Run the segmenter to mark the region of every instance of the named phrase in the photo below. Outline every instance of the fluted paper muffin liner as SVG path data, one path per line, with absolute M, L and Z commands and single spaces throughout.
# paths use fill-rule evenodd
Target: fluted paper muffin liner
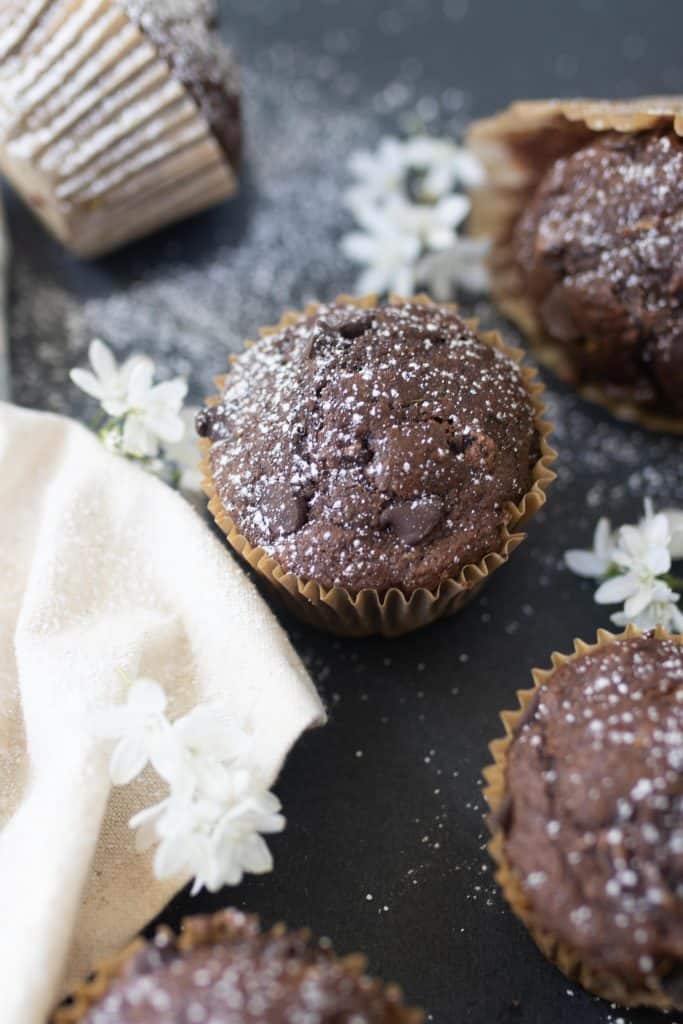
M 288 607 L 306 623 L 338 635 L 361 637 L 376 634 L 392 638 L 422 627 L 444 616 L 454 614 L 476 595 L 495 570 L 501 567 L 526 536 L 521 529 L 545 503 L 547 487 L 556 478 L 551 466 L 557 455 L 547 441 L 553 427 L 544 419 L 543 388 L 533 367 L 521 366 L 520 371 L 534 408 L 534 419 L 540 442 L 540 456 L 533 469 L 531 487 L 518 504 L 508 503 L 500 546 L 477 563 L 466 565 L 456 577 L 444 579 L 434 591 L 419 587 L 407 596 L 396 587 L 384 592 L 366 588 L 355 594 L 342 587 L 327 588 L 314 581 L 286 571 L 261 547 L 254 547 L 240 531 L 222 504 L 214 484 L 209 459 L 210 439 L 200 441 L 205 457 L 202 463 L 203 487 L 209 499 L 209 509 L 232 546 L 261 577 L 265 578 Z M 320 304 L 312 303 L 302 312 L 287 311 L 277 325 L 261 329 L 262 335 L 275 333 L 318 310 Z M 507 346 L 496 331 L 478 334 L 484 342 L 497 348 L 519 365 L 523 355 L 521 351 Z M 341 295 L 334 302 L 366 308 L 378 304 L 376 295 L 357 297 Z M 428 296 L 419 295 L 408 299 L 392 295 L 391 303 L 434 304 Z M 227 375 L 215 379 L 219 392 L 226 388 Z M 210 406 L 220 401 L 217 395 L 207 401 Z M 477 321 L 464 321 L 475 330 Z M 457 307 L 451 304 L 447 307 L 457 313 Z
M 58 238 L 82 257 L 98 255 L 220 201 L 237 191 L 237 179 L 200 109 L 149 40 L 114 0 L 38 0 L 0 24 L 0 169 Z
M 119 953 L 99 964 L 87 979 L 75 988 L 68 998 L 68 1002 L 57 1010 L 50 1024 L 80 1024 L 90 1009 L 98 1004 L 146 944 L 145 939 L 137 938 Z M 183 920 L 177 946 L 181 953 L 216 944 L 227 943 L 243 934 L 235 923 L 230 911 L 220 911 L 212 915 L 191 917 Z M 396 1024 L 423 1024 L 424 1016 L 422 1011 L 404 1005 L 402 991 L 398 985 L 367 979 L 369 984 L 384 992 L 388 1001 L 396 1012 Z M 367 964 L 366 956 L 359 954 L 351 954 L 338 959 L 352 977 L 359 978 L 364 975 Z M 277 924 L 267 934 L 273 937 L 281 937 L 287 933 L 286 925 Z M 165 925 L 157 929 L 156 934 L 175 938 L 174 932 Z M 296 933 L 310 939 L 310 931 L 305 929 Z
M 517 692 L 518 710 L 502 712 L 500 716 L 505 730 L 505 736 L 492 742 L 489 748 L 494 760 L 483 772 L 486 783 L 483 793 L 491 812 L 492 836 L 488 849 L 496 867 L 495 877 L 510 908 L 527 928 L 539 949 L 567 978 L 580 984 L 587 990 L 607 1000 L 625 1006 L 649 1006 L 664 1010 L 674 1009 L 663 989 L 629 988 L 622 978 L 606 970 L 597 970 L 584 960 L 579 951 L 562 942 L 539 925 L 535 917 L 531 901 L 506 855 L 502 831 L 495 823 L 504 805 L 507 793 L 507 765 L 508 753 L 518 726 L 531 711 L 539 690 L 552 684 L 553 675 L 559 667 L 618 641 L 643 636 L 642 631 L 630 624 L 623 633 L 615 634 L 603 629 L 597 630 L 597 643 L 589 644 L 580 639 L 574 639 L 574 651 L 570 656 L 555 652 L 551 656 L 552 669 L 534 669 L 532 673 L 534 687 Z M 656 639 L 670 640 L 683 645 L 683 636 L 670 634 L 658 626 L 654 632 Z
M 518 101 L 499 114 L 474 122 L 468 134 L 467 143 L 486 168 L 486 181 L 472 192 L 471 233 L 491 236 L 493 245 L 489 263 L 493 295 L 501 309 L 521 330 L 531 343 L 539 360 L 562 379 L 575 386 L 574 368 L 564 348 L 544 330 L 516 262 L 512 241 L 512 229 L 544 173 L 555 160 L 576 151 L 602 131 L 637 132 L 660 128 L 670 129 L 683 137 L 683 96 L 661 96 L 619 101 L 581 99 L 563 100 Z M 683 434 L 683 418 L 659 414 L 646 410 L 627 400 L 617 400 L 592 382 L 577 388 L 582 397 L 606 407 L 615 417 L 657 431 Z

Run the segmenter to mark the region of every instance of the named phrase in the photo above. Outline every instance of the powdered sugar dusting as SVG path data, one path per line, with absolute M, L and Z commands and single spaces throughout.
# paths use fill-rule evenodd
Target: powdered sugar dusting
M 258 342 L 233 365 L 220 403 L 203 414 L 199 428 L 212 440 L 211 463 L 221 502 L 252 545 L 264 548 L 288 570 L 326 586 L 435 588 L 443 578 L 458 575 L 462 567 L 499 548 L 507 502 L 518 503 L 531 486 L 531 470 L 540 454 L 532 404 L 518 367 L 499 350 L 478 339 L 461 320 L 444 308 L 406 304 L 366 309 L 356 306 L 322 306 L 315 315 Z
M 543 926 L 583 952 L 594 966 L 610 968 L 658 987 L 658 977 L 678 948 L 683 900 L 683 645 L 645 637 L 603 647 L 558 669 L 551 684 L 541 690 L 535 710 L 515 739 L 509 755 L 509 791 L 512 801 L 505 843 L 511 863 L 520 874 Z M 544 833 L 538 831 L 538 815 L 545 819 Z

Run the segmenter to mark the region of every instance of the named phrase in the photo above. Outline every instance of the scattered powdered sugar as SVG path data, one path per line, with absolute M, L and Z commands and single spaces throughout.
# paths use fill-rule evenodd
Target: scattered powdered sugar
M 531 665 L 546 663 L 551 645 L 567 648 L 577 629 L 589 639 L 595 627 L 609 623 L 593 605 L 590 586 L 571 577 L 562 566 L 563 551 L 589 541 L 598 513 L 622 522 L 636 518 L 645 494 L 666 507 L 683 503 L 680 440 L 617 423 L 545 374 L 554 441 L 560 452 L 557 480 L 515 563 L 462 616 L 400 641 L 336 641 L 285 621 L 328 703 L 333 719 L 323 734 L 310 736 L 283 778 L 294 831 L 298 820 L 317 838 L 305 852 L 318 869 L 320 888 L 312 878 L 309 906 L 326 905 L 332 887 L 345 892 L 345 907 L 360 906 L 368 945 L 390 948 L 382 934 L 371 931 L 381 905 L 397 910 L 384 919 L 401 935 L 394 922 L 428 922 L 452 962 L 461 961 L 470 972 L 499 963 L 492 935 L 518 936 L 484 866 L 486 837 L 476 780 L 487 758 L 486 741 L 499 733 L 497 710 L 514 704 L 513 689 L 528 685 Z M 435 131 L 463 128 L 471 98 L 453 84 L 438 99 L 424 89 L 424 63 L 405 61 L 376 96 L 361 95 L 359 79 L 346 60 L 359 40 L 350 32 L 334 31 L 315 60 L 284 41 L 258 56 L 244 73 L 247 162 L 240 196 L 211 213 L 100 263 L 81 267 L 58 254 L 13 200 L 10 219 L 15 238 L 12 325 L 15 400 L 21 403 L 85 417 L 86 406 L 67 378 L 68 368 L 83 363 L 91 336 L 101 334 L 121 356 L 149 347 L 164 377 L 189 374 L 194 399 L 216 392 L 211 379 L 261 324 L 275 322 L 285 308 L 301 308 L 307 299 L 326 300 L 351 287 L 355 271 L 339 254 L 338 240 L 350 226 L 340 198 L 349 182 L 344 164 L 352 149 L 375 146 L 384 127 L 393 132 L 418 120 Z M 301 867 L 301 832 L 295 845 L 278 849 L 276 878 L 296 878 Z M 444 967 L 427 957 L 414 976 L 442 992 Z M 516 335 L 483 300 L 475 308 L 485 327 L 500 326 L 511 341 Z M 250 901 L 272 909 L 271 888 L 249 890 Z M 505 950 L 521 974 L 532 947 Z M 622 1011 L 596 1010 L 612 1024 L 632 1019 Z M 276 11 L 282 0 L 262 0 L 258 9 Z M 359 923 L 354 918 L 348 948 L 359 941 Z M 340 864 L 328 851 L 344 843 Z M 254 0 L 235 0 L 245 11 L 255 9 Z M 558 974 L 555 988 L 563 996 L 566 986 Z M 340 929 L 351 912 L 338 911 Z M 453 12 L 468 5 L 452 0 Z

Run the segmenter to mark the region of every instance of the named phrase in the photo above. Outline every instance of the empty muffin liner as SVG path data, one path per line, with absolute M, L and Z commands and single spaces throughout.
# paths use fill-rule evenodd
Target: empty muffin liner
M 474 597 L 494 571 L 506 563 L 510 555 L 527 536 L 519 531 L 546 502 L 546 489 L 556 477 L 550 467 L 557 455 L 547 441 L 553 427 L 543 419 L 545 408 L 541 400 L 544 390 L 533 367 L 521 366 L 521 374 L 533 404 L 536 425 L 540 438 L 540 456 L 532 472 L 532 486 L 517 505 L 508 503 L 500 548 L 488 554 L 478 563 L 465 566 L 456 578 L 445 579 L 434 592 L 420 587 L 408 596 L 395 587 L 383 593 L 370 588 L 354 594 L 341 587 L 326 588 L 312 580 L 299 577 L 282 569 L 275 559 L 260 547 L 255 547 L 241 534 L 219 498 L 213 481 L 209 459 L 211 443 L 207 438 L 201 441 L 205 456 L 202 464 L 203 487 L 209 499 L 209 509 L 233 547 L 259 575 L 266 579 L 289 608 L 301 619 L 309 624 L 337 635 L 362 636 L 377 634 L 394 637 L 422 627 L 444 616 L 454 614 Z M 311 303 L 303 312 L 287 312 L 277 325 L 261 329 L 261 335 L 273 334 L 318 310 L 319 303 Z M 503 352 L 518 365 L 523 353 L 506 345 L 497 332 L 479 334 L 481 339 Z M 342 295 L 334 302 L 366 308 L 378 304 L 376 295 L 357 297 Z M 434 304 L 426 295 L 421 295 L 408 299 L 392 296 L 390 301 L 395 303 L 411 302 L 426 305 Z M 225 388 L 228 377 L 223 375 L 214 381 L 220 392 Z M 220 401 L 217 396 L 208 400 L 209 406 Z M 476 321 L 466 321 L 470 327 L 476 328 Z M 457 311 L 457 306 L 449 305 L 450 310 Z
M 87 979 L 74 989 L 66 1003 L 55 1012 L 50 1024 L 80 1024 L 90 1009 L 99 1003 L 135 957 L 147 945 L 142 938 L 137 938 L 119 953 L 98 965 Z M 180 952 L 187 952 L 201 947 L 229 942 L 243 935 L 243 931 L 235 920 L 232 911 L 220 911 L 212 915 L 191 917 L 183 920 L 177 945 Z M 421 1010 L 404 1006 L 402 990 L 395 984 L 385 984 L 377 980 L 367 978 L 367 984 L 378 990 L 383 989 L 388 1002 L 395 1011 L 395 1024 L 423 1024 L 424 1015 Z M 362 954 L 352 954 L 338 959 L 352 977 L 365 977 L 366 959 Z M 285 935 L 287 930 L 284 924 L 277 924 L 267 933 L 275 937 Z M 165 925 L 157 929 L 155 934 L 175 938 L 174 932 Z M 309 929 L 296 933 L 310 938 Z M 248 915 L 239 914 L 243 923 Z
M 98 255 L 220 201 L 237 191 L 237 179 L 198 106 L 138 26 L 114 0 L 34 0 L 29 4 L 10 3 L 10 13 L 0 18 L 0 168 L 40 218 L 64 244 L 82 256 Z
M 636 132 L 667 127 L 683 137 L 683 96 L 664 96 L 618 101 L 578 99 L 516 102 L 499 114 L 475 122 L 468 132 L 467 144 L 482 162 L 487 172 L 484 185 L 472 191 L 471 234 L 491 236 L 493 245 L 489 262 L 493 295 L 501 309 L 521 330 L 532 344 L 538 359 L 562 379 L 574 385 L 576 381 L 572 362 L 562 345 L 546 333 L 537 315 L 535 305 L 526 293 L 522 275 L 516 263 L 512 241 L 513 228 L 544 173 L 556 160 L 578 150 L 602 131 Z M 582 396 L 605 407 L 616 417 L 656 431 L 683 433 L 683 418 L 657 414 L 626 400 L 617 400 L 592 382 L 577 389 Z
M 629 625 L 625 631 L 617 635 L 603 629 L 597 630 L 597 642 L 589 645 L 580 639 L 574 639 L 574 653 L 567 656 L 554 651 L 551 658 L 552 668 L 548 670 L 533 669 L 534 688 L 517 691 L 518 710 L 502 712 L 500 716 L 505 729 L 505 736 L 492 742 L 489 748 L 495 761 L 483 771 L 486 784 L 483 792 L 491 812 L 492 838 L 487 848 L 496 865 L 495 877 L 509 906 L 527 928 L 541 952 L 571 980 L 579 983 L 587 990 L 607 1000 L 625 1006 L 649 1006 L 664 1010 L 674 1009 L 662 987 L 636 989 L 628 987 L 622 978 L 605 970 L 597 970 L 584 960 L 580 952 L 562 943 L 552 934 L 544 930 L 536 921 L 531 901 L 506 855 L 502 830 L 496 824 L 507 795 L 507 756 L 516 730 L 527 715 L 531 714 L 536 695 L 541 688 L 552 684 L 552 678 L 556 669 L 583 656 L 620 640 L 634 638 L 644 634 L 635 626 Z M 683 636 L 670 634 L 658 626 L 653 634 L 659 639 L 667 639 L 683 645 Z

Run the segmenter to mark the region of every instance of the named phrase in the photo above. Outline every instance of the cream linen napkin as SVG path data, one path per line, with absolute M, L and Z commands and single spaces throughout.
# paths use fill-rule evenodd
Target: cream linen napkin
M 0 400 L 7 400 L 10 396 L 9 361 L 7 319 L 7 305 L 9 258 L 9 248 L 2 197 L 0 193 Z
M 95 961 L 122 945 L 162 908 L 184 880 L 160 883 L 153 876 L 150 857 L 136 853 L 128 818 L 160 797 L 154 775 L 146 773 L 130 787 L 112 790 L 108 780 L 108 752 L 96 737 L 96 710 L 125 698 L 115 668 L 157 679 L 169 694 L 171 717 L 184 713 L 201 700 L 217 698 L 255 730 L 257 759 L 268 782 L 274 781 L 285 755 L 302 730 L 324 720 L 323 710 L 312 684 L 284 634 L 251 583 L 188 504 L 160 482 L 106 451 L 88 431 L 69 420 L 0 404 L 0 1011 L 2 1024 L 43 1024 L 65 983 L 81 977 Z

